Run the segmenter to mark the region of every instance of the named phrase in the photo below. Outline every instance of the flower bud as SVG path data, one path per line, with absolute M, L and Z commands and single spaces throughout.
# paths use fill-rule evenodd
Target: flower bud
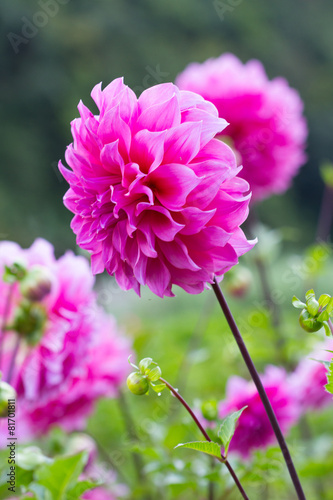
M 44 299 L 46 295 L 50 293 L 52 285 L 52 277 L 50 271 L 44 266 L 34 265 L 29 271 L 20 283 L 20 288 L 22 295 L 26 298 L 31 301 L 40 301 Z
M 236 298 L 240 298 L 244 296 L 250 288 L 253 281 L 253 277 L 251 271 L 245 267 L 238 265 L 226 274 L 226 286 L 227 290 L 232 296 Z
M 21 335 L 24 336 L 29 345 L 36 345 L 43 335 L 47 318 L 46 312 L 41 304 L 24 301 L 16 309 L 13 322 L 10 326 L 10 329 L 14 330 Z
M 300 315 L 299 320 L 300 325 L 305 331 L 310 332 L 314 332 L 318 331 L 323 327 L 323 323 L 319 321 L 315 318 L 305 309 L 304 308 Z
M 13 387 L 7 383 L 3 381 L 0 381 L 0 418 L 7 417 L 8 417 L 8 401 L 16 398 L 16 393 Z
M 145 376 L 138 372 L 133 372 L 128 376 L 127 381 L 127 385 L 129 389 L 133 394 L 138 395 L 143 395 L 149 392 L 149 384 L 147 379 Z
M 218 412 L 217 401 L 215 400 L 207 400 L 202 403 L 201 407 L 201 411 L 203 416 L 206 420 L 211 421 L 216 420 L 218 416 Z

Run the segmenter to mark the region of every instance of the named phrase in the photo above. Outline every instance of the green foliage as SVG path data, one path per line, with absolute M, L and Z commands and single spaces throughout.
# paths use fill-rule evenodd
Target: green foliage
M 214 442 L 202 441 L 198 441 L 196 442 L 180 443 L 174 448 L 186 448 L 194 450 L 220 458 L 221 458 L 221 449 L 219 444 Z
M 333 395 L 333 358 L 328 367 L 328 371 L 327 378 L 328 383 L 325 385 L 325 389 L 330 393 Z
M 244 406 L 243 408 L 227 416 L 222 422 L 218 431 L 218 435 L 224 447 L 224 452 L 225 456 L 227 456 L 230 444 L 235 432 L 237 422 L 239 418 L 243 412 L 248 406 Z
M 311 289 L 306 292 L 305 298 L 307 303 L 301 302 L 295 295 L 292 299 L 293 307 L 302 309 L 299 319 L 299 323 L 304 330 L 308 332 L 315 332 L 324 327 L 326 335 L 330 335 L 332 333 L 330 327 L 330 316 L 333 310 L 333 297 L 327 294 L 322 294 L 319 298 L 317 302 L 314 291 L 315 290 Z

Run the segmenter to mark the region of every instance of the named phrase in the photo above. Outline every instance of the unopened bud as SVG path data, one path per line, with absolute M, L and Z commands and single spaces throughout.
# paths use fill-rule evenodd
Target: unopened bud
M 20 288 L 22 295 L 26 298 L 31 301 L 40 301 L 44 299 L 46 295 L 50 293 L 52 285 L 52 277 L 50 271 L 44 266 L 40 266 L 36 265 L 31 268 L 23 279 L 20 283 Z
M 7 417 L 8 417 L 8 412 L 9 400 L 12 400 L 16 398 L 16 392 L 12 386 L 7 383 L 3 381 L 0 381 L 0 418 Z
M 323 323 L 319 321 L 315 318 L 305 309 L 301 312 L 299 319 L 300 326 L 306 331 L 309 332 L 314 332 L 318 331 L 323 327 Z
M 253 281 L 253 277 L 251 271 L 247 268 L 243 266 L 238 265 L 226 274 L 226 287 L 228 292 L 233 296 L 237 298 L 243 297 L 247 292 L 251 286 Z
M 45 329 L 47 317 L 45 310 L 41 304 L 25 301 L 23 301 L 18 307 L 15 312 L 13 323 L 9 327 L 24 337 L 28 344 L 33 345 L 37 344 L 43 335 Z
M 217 419 L 218 415 L 218 411 L 217 402 L 216 400 L 207 400 L 202 403 L 201 410 L 202 414 L 205 419 L 209 421 L 213 421 Z
M 149 392 L 149 384 L 147 379 L 145 376 L 138 372 L 133 372 L 128 376 L 127 381 L 127 385 L 129 389 L 133 394 L 138 395 L 143 395 Z
M 45 463 L 52 463 L 53 460 L 46 456 L 42 453 L 41 449 L 35 446 L 29 446 L 17 452 L 16 460 L 19 467 L 25 470 L 33 470 L 37 467 Z

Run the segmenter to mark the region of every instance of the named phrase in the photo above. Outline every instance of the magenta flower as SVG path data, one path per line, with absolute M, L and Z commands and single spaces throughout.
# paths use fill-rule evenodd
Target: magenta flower
M 332 352 L 327 352 L 333 350 L 333 339 L 328 339 L 317 348 L 308 356 L 300 362 L 293 373 L 290 378 L 290 382 L 294 389 L 295 396 L 303 412 L 317 410 L 333 404 L 333 399 L 331 394 L 326 391 L 324 386 L 327 384 L 327 369 L 320 361 L 330 361 L 333 357 Z
M 230 125 L 218 136 L 232 143 L 239 156 L 239 163 L 243 165 L 242 176 L 249 182 L 254 201 L 266 198 L 274 194 L 282 193 L 289 188 L 292 180 L 306 159 L 304 152 L 307 133 L 306 122 L 302 114 L 303 105 L 298 93 L 290 87 L 285 79 L 279 78 L 269 81 L 261 62 L 252 60 L 243 65 L 233 54 L 224 54 L 216 59 L 210 59 L 202 64 L 192 63 L 179 75 L 176 81 L 179 88 L 199 93 L 206 99 L 215 104 L 221 117 L 225 118 Z
M 227 383 L 226 398 L 220 405 L 220 417 L 224 417 L 233 412 L 239 410 L 245 406 L 249 406 L 243 412 L 239 419 L 235 433 L 230 446 L 230 451 L 235 451 L 243 457 L 247 458 L 253 450 L 266 447 L 274 441 L 275 437 L 274 433 L 258 393 L 252 381 L 248 381 L 238 376 L 232 376 Z M 299 408 L 293 397 L 293 393 L 290 389 L 288 383 L 287 374 L 284 369 L 269 365 L 261 379 L 280 426 L 283 433 L 287 433 L 292 425 L 297 421 L 299 414 Z
M 248 183 L 236 176 L 239 171 L 233 151 L 222 142 L 212 138 L 226 127 L 226 121 L 219 118 L 215 107 L 194 93 L 181 91 L 171 83 L 158 85 L 143 92 L 139 98 L 117 78 L 102 91 L 99 84 L 93 89 L 92 94 L 100 113 L 94 116 L 81 102 L 78 107 L 81 117 L 72 122 L 73 143 L 66 150 L 66 160 L 72 171 L 59 164 L 60 170 L 71 186 L 64 198 L 65 206 L 75 214 L 71 226 L 77 237 L 77 244 L 91 253 L 93 274 L 106 271 L 115 277 L 120 287 L 126 290 L 132 288 L 139 294 L 141 285 L 147 285 L 157 296 L 172 296 L 172 284 L 178 285 L 190 293 L 199 293 L 217 276 L 221 276 L 238 262 L 238 257 L 250 249 L 253 243 L 247 241 L 239 227 L 248 215 L 249 191 Z
M 42 337 L 36 346 L 29 346 L 22 340 L 11 380 L 17 392 L 17 415 L 20 438 L 25 439 L 47 432 L 51 426 L 58 425 L 69 431 L 82 429 L 98 398 L 105 396 L 112 397 L 116 396 L 120 384 L 125 380 L 129 370 L 127 360 L 130 353 L 129 341 L 119 333 L 113 318 L 106 315 L 96 304 L 96 298 L 93 288 L 94 282 L 87 260 L 68 252 L 58 260 L 54 258 L 52 245 L 39 238 L 28 250 L 23 250 L 16 244 L 9 242 L 0 242 L 0 272 L 3 272 L 4 264 L 8 265 L 19 262 L 29 270 L 35 265 L 46 266 L 50 274 L 52 285 L 50 291 L 39 304 L 40 311 L 44 311 L 46 320 Z M 5 381 L 9 375 L 9 368 L 13 353 L 16 334 L 9 332 L 5 338 L 2 368 Z M 22 299 L 18 285 L 15 286 L 9 322 Z M 0 283 L 1 300 L 0 313 L 4 313 L 4 302 L 9 290 L 9 283 Z
M 82 498 L 86 500 L 115 500 L 115 496 L 108 491 L 104 488 L 102 487 L 98 487 L 88 491 L 84 493 Z

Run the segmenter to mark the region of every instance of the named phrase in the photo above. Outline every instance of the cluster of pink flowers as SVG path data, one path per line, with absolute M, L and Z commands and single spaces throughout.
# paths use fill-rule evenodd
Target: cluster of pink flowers
M 192 63 L 179 75 L 176 81 L 179 88 L 196 92 L 216 105 L 220 116 L 228 121 L 229 126 L 219 135 L 231 143 L 239 155 L 239 164 L 243 165 L 242 177 L 248 181 L 253 194 L 253 200 L 259 200 L 286 190 L 306 158 L 304 153 L 307 128 L 303 114 L 303 104 L 297 92 L 290 88 L 286 80 L 282 78 L 268 79 L 263 66 L 258 60 L 252 60 L 244 64 L 233 54 L 224 54 L 215 59 L 210 59 L 202 64 Z
M 237 376 L 233 376 L 228 380 L 226 391 L 226 399 L 220 404 L 219 411 L 219 415 L 223 418 L 229 414 L 239 410 L 245 406 L 247 407 L 240 416 L 236 430 L 230 446 L 230 451 L 235 451 L 245 458 L 249 456 L 252 451 L 258 448 L 263 448 L 274 442 L 275 435 L 257 390 L 253 382 L 249 381 Z M 288 374 L 283 368 L 272 366 L 268 366 L 265 372 L 261 377 L 262 382 L 283 433 L 287 433 L 291 427 L 299 419 L 299 407 L 289 386 Z
M 119 78 L 110 83 L 103 91 L 98 84 L 91 93 L 100 112 L 96 116 L 80 102 L 78 108 L 81 116 L 72 122 L 73 143 L 66 150 L 66 161 L 72 170 L 68 170 L 60 162 L 59 169 L 71 186 L 64 198 L 65 206 L 75 214 L 71 226 L 77 237 L 77 244 L 91 253 L 93 274 L 106 270 L 110 275 L 114 275 L 120 287 L 126 290 L 132 288 L 139 294 L 141 285 L 147 285 L 157 296 L 172 296 L 172 285 L 177 285 L 190 293 L 198 293 L 238 262 L 238 257 L 250 249 L 254 243 L 248 242 L 239 227 L 247 217 L 250 196 L 248 183 L 236 176 L 239 171 L 233 151 L 225 143 L 213 138 L 227 126 L 226 121 L 220 118 L 214 105 L 195 93 L 180 90 L 171 83 L 158 85 L 143 92 L 139 98 Z
M 4 266 L 19 262 L 29 271 L 37 265 L 45 267 L 49 273 L 51 284 L 50 290 L 38 304 L 45 313 L 46 320 L 42 337 L 36 346 L 28 346 L 22 338 L 16 361 L 11 382 L 17 392 L 18 428 L 21 437 L 25 439 L 44 433 L 55 423 L 68 431 L 82 428 L 97 399 L 103 396 L 116 396 L 119 387 L 126 377 L 128 370 L 127 358 L 130 353 L 130 342 L 118 330 L 113 318 L 107 315 L 97 306 L 95 294 L 93 290 L 94 281 L 86 259 L 69 251 L 56 261 L 52 246 L 44 240 L 38 239 L 29 249 L 23 250 L 13 242 L 0 242 L 0 272 L 4 271 Z M 6 379 L 13 354 L 16 333 L 10 332 L 5 336 L 3 359 L 1 368 Z M 15 284 L 7 324 L 12 321 L 15 310 L 22 300 L 19 285 Z M 0 287 L 0 316 L 4 315 L 10 284 L 1 282 Z

